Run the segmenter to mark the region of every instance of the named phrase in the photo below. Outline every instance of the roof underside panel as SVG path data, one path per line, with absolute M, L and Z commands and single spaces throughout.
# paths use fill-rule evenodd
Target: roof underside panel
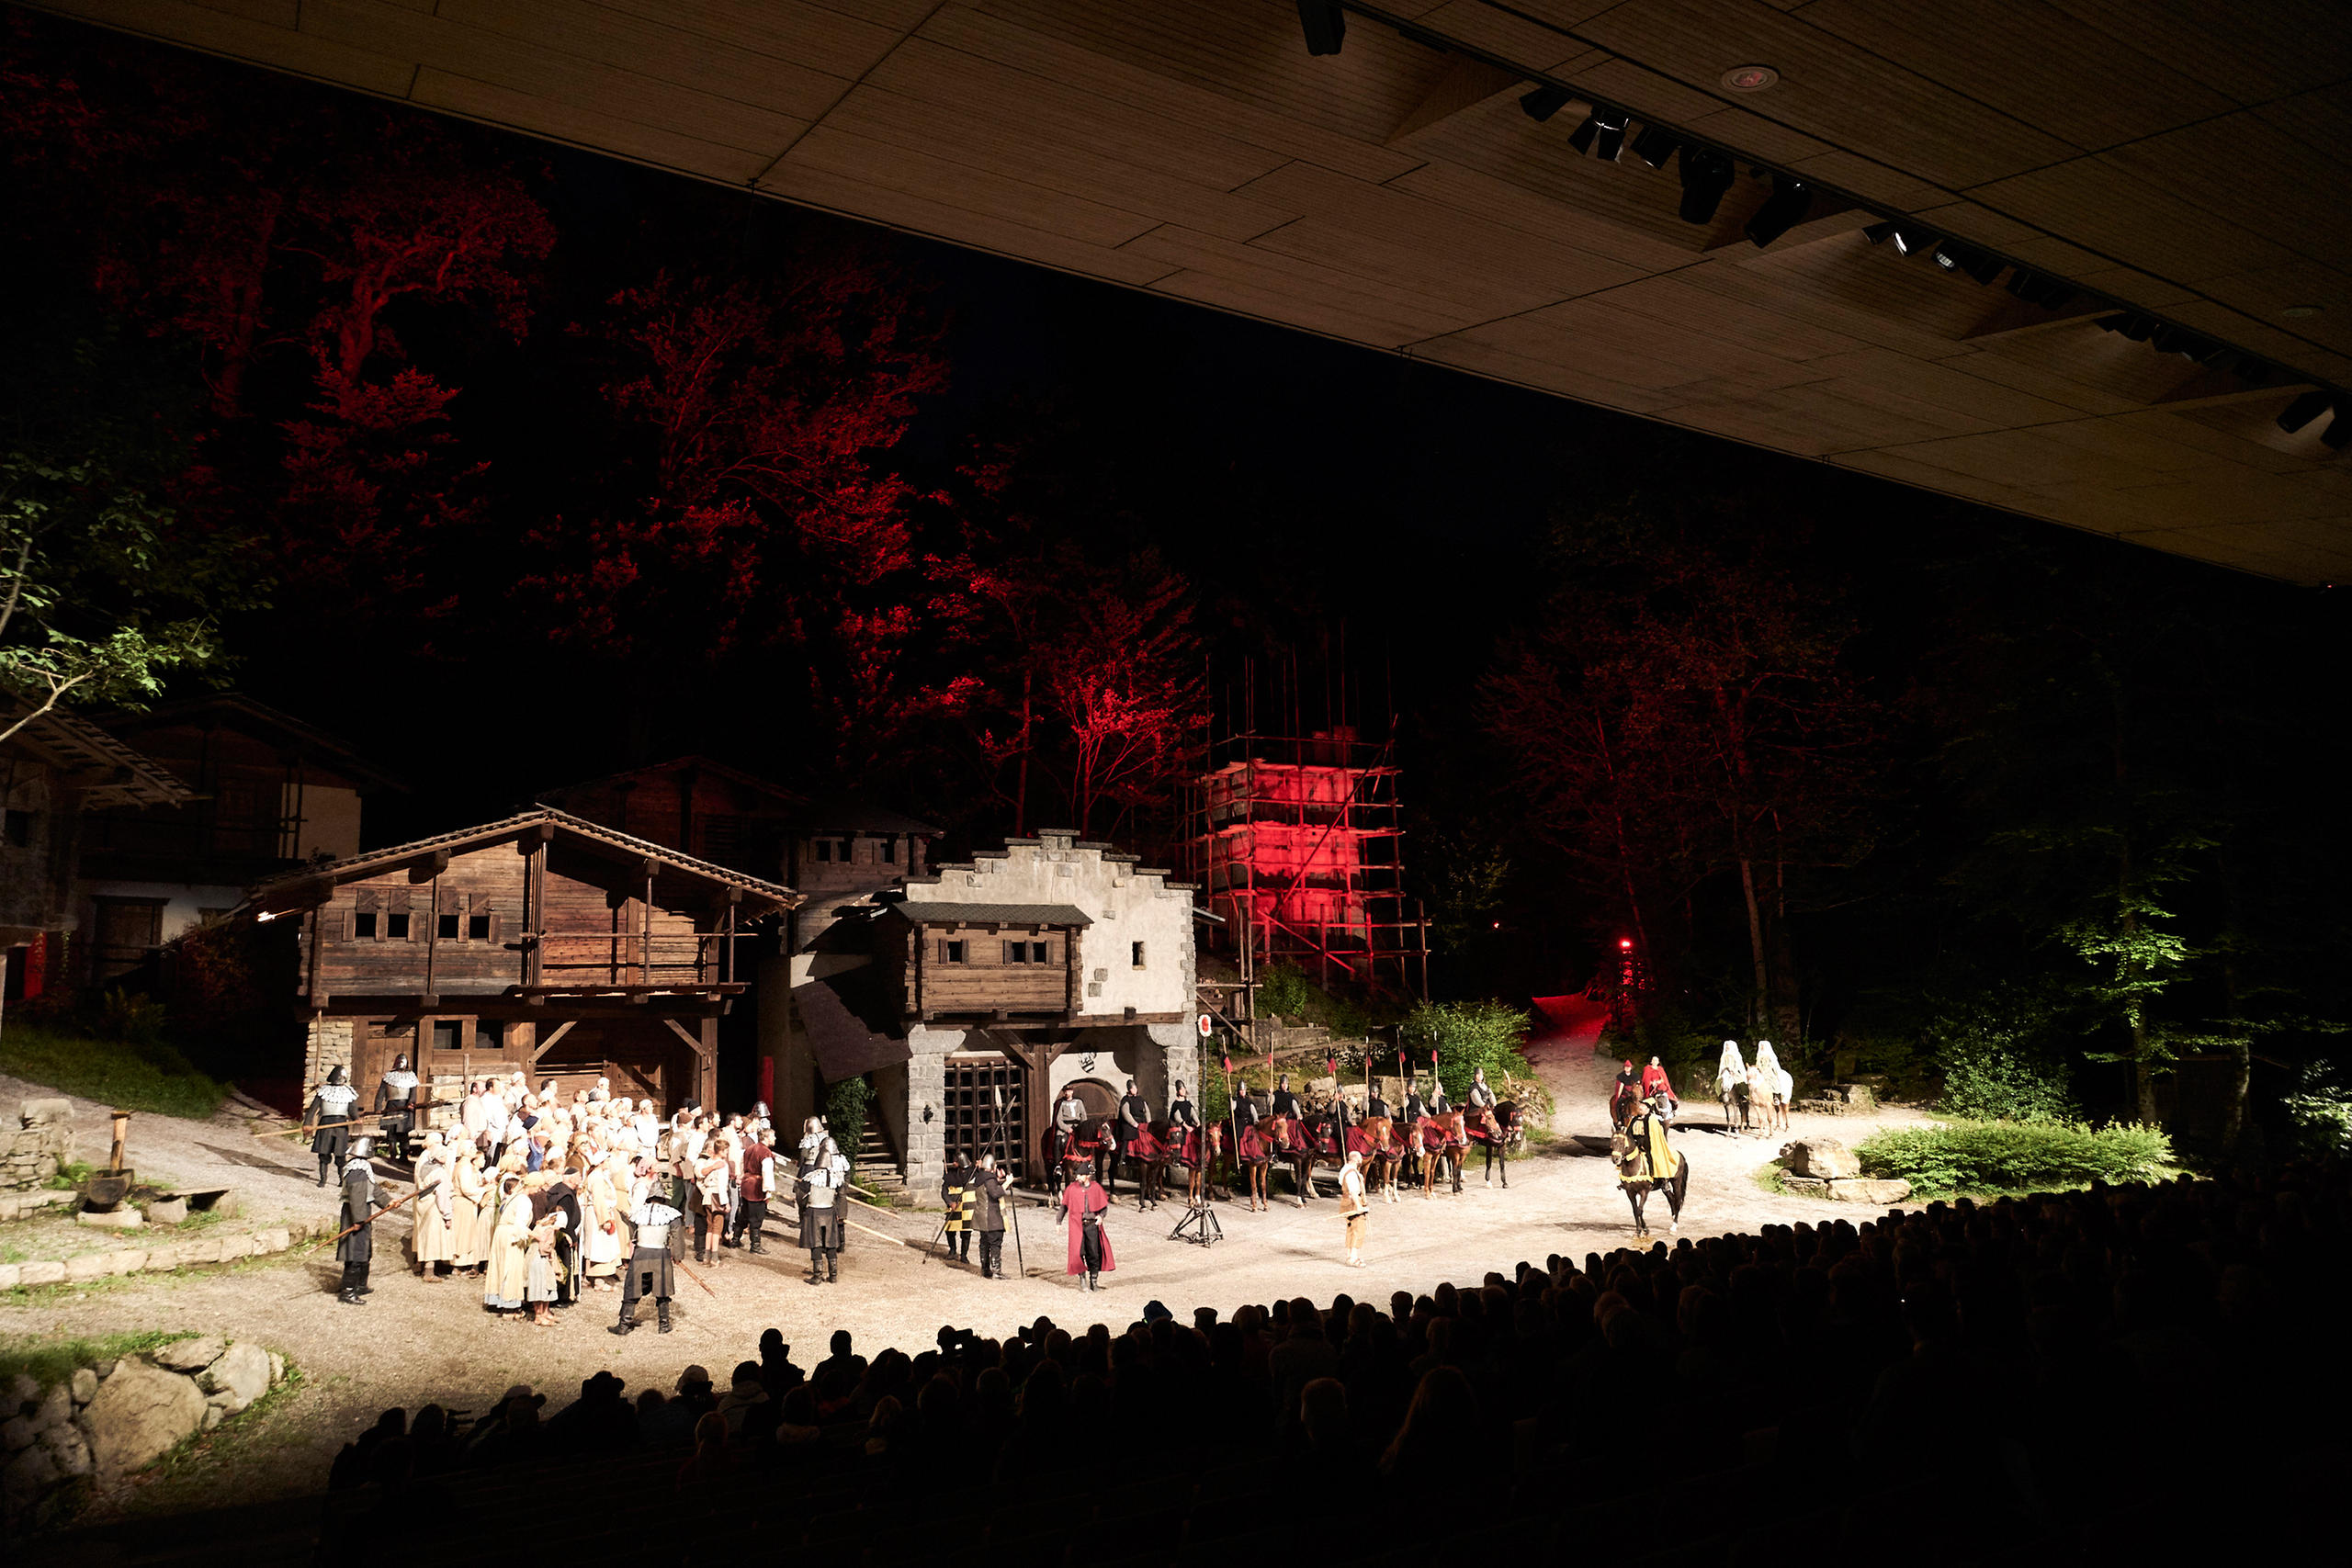
M 2352 385 L 2352 33 L 2331 0 L 1996 0 L 1956 9 L 1902 0 L 1392 0 L 1354 14 L 1339 56 L 1307 56 L 1292 0 L 445 0 L 431 8 L 379 0 L 49 0 L 52 11 L 952 242 L 1353 342 L 2252 571 L 2317 582 L 2352 572 L 2352 480 L 2321 440 L 2324 417 L 2289 435 L 2274 417 L 2308 387 Z M 2254 382 L 2100 329 L 2098 310 L 2043 310 L 1862 236 L 1883 211 L 2261 357 L 2275 368 Z M 1675 169 L 1581 157 L 1567 142 L 1583 106 L 1538 124 L 1516 102 L 1538 75 L 1737 153 L 1741 171 L 1712 224 L 1682 223 Z M 1772 190 L 1763 163 L 1827 187 L 1787 234 L 1758 251 L 1739 231 Z M 1757 62 L 1781 73 L 1767 91 L 1734 92 L 1724 73 Z

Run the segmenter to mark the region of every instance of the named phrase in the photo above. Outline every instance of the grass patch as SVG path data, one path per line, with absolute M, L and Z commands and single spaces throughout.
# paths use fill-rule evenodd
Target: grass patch
M 1988 1196 L 2081 1188 L 2094 1181 L 2116 1183 L 2159 1180 L 2177 1164 L 2169 1138 L 2161 1129 L 2120 1122 L 2100 1129 L 2064 1122 L 1957 1122 L 1923 1126 L 1883 1129 L 1862 1142 L 1854 1151 L 1868 1176 L 1908 1180 L 1916 1197 Z
M 0 1382 L 20 1374 L 28 1375 L 45 1390 L 66 1382 L 77 1368 L 115 1360 L 195 1336 L 194 1331 L 149 1330 L 91 1337 L 79 1337 L 57 1338 L 28 1336 L 0 1337 Z
M 0 1033 L 0 1071 L 51 1089 L 121 1109 L 196 1120 L 209 1119 L 226 1096 L 229 1087 L 200 1072 L 179 1052 L 166 1044 L 98 1039 L 12 1021 Z
M 1782 1180 L 1786 1171 L 1785 1161 L 1774 1160 L 1758 1168 L 1751 1176 L 1752 1182 L 1759 1190 L 1770 1195 L 1782 1197 L 1791 1196 Z

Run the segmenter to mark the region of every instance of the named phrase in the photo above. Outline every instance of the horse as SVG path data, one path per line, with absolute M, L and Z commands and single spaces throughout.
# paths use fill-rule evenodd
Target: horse
M 1106 1173 L 1113 1172 L 1112 1160 L 1116 1146 L 1111 1134 L 1112 1120 L 1104 1116 L 1081 1120 L 1066 1134 L 1060 1124 L 1048 1124 L 1040 1141 L 1044 1168 L 1051 1174 L 1054 1189 L 1058 1191 L 1071 1181 L 1075 1167 L 1083 1161 L 1098 1181 L 1105 1181 Z
M 1750 1117 L 1750 1094 L 1745 1077 L 1733 1078 L 1719 1076 L 1717 1081 L 1718 1099 L 1723 1108 L 1724 1131 L 1728 1134 L 1733 1131 L 1735 1114 L 1741 1133 L 1752 1131 Z
M 1386 1117 L 1370 1117 L 1350 1132 L 1350 1148 L 1363 1154 L 1369 1185 L 1379 1189 L 1387 1202 L 1397 1202 L 1397 1179 L 1408 1149 L 1395 1121 Z
M 1509 1187 L 1508 1169 L 1510 1155 L 1524 1145 L 1525 1132 L 1522 1114 L 1514 1102 L 1499 1102 L 1492 1108 L 1472 1110 L 1466 1119 L 1465 1132 L 1468 1138 L 1481 1145 L 1485 1154 L 1484 1181 L 1491 1186 L 1498 1163 L 1501 1165 L 1504 1189 Z
M 1636 1235 L 1649 1235 L 1645 1215 L 1645 1198 L 1654 1190 L 1664 1191 L 1670 1207 L 1670 1231 L 1679 1235 L 1679 1220 L 1690 1180 L 1690 1161 L 1687 1155 L 1677 1154 L 1678 1169 L 1672 1177 L 1662 1181 L 1650 1175 L 1648 1155 L 1625 1132 L 1612 1134 L 1611 1156 L 1632 1209 Z
M 1425 1199 L 1430 1195 L 1441 1164 L 1450 1171 L 1453 1192 L 1460 1193 L 1463 1156 L 1467 1147 L 1464 1111 L 1451 1111 L 1423 1117 L 1415 1129 L 1422 1154 L 1422 1189 Z
M 1186 1199 L 1189 1206 L 1199 1206 L 1210 1193 L 1215 1166 L 1226 1152 L 1227 1123 L 1221 1122 L 1208 1123 L 1197 1130 L 1181 1145 L 1173 1162 L 1187 1168 Z
M 1267 1172 L 1272 1155 L 1261 1124 L 1250 1122 L 1241 1128 L 1233 1152 L 1239 1177 L 1235 1186 L 1244 1192 L 1250 1212 L 1271 1207 L 1267 1192 Z
M 1303 1208 L 1306 1198 L 1313 1195 L 1312 1172 L 1316 1156 L 1304 1122 L 1295 1116 L 1278 1113 L 1269 1117 L 1261 1127 L 1269 1156 L 1284 1164 L 1292 1173 L 1296 1190 L 1295 1204 Z M 1263 1186 L 1262 1169 L 1259 1185 Z
M 1176 1128 L 1164 1122 L 1149 1122 L 1136 1129 L 1125 1149 L 1125 1156 L 1136 1163 L 1138 1173 L 1138 1211 L 1156 1209 L 1162 1192 L 1167 1167 L 1174 1159 L 1174 1145 L 1188 1129 Z

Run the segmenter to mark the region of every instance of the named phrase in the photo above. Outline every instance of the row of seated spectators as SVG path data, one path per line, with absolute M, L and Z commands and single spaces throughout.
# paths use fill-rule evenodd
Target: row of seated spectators
M 1944 1478 L 1947 1517 L 1930 1551 L 1964 1558 L 2039 1540 L 2076 1548 L 2221 1524 L 2259 1495 L 2267 1530 L 2297 1501 L 2277 1495 L 2282 1476 L 2321 1488 L 2346 1464 L 2342 1437 L 2314 1444 L 2301 1413 L 2341 1410 L 2347 1366 L 2335 1328 L 2346 1301 L 2347 1175 L 2335 1166 L 1928 1207 L 1856 1224 L 1843 1219 L 1519 1266 L 1473 1287 L 1319 1306 L 1304 1297 L 1179 1321 L 1156 1303 L 1121 1333 L 1099 1324 L 1075 1335 L 1043 1318 L 1001 1341 L 946 1328 L 922 1352 L 859 1355 L 847 1330 L 806 1371 L 773 1329 L 720 1389 L 700 1368 L 634 1398 L 607 1372 L 587 1380 L 578 1399 L 542 1419 L 542 1396 L 518 1387 L 467 1424 L 435 1407 L 391 1413 L 344 1450 L 331 1482 L 356 1507 L 406 1519 L 464 1514 L 416 1506 L 420 1487 L 461 1500 L 475 1471 L 621 1454 L 688 1492 L 754 1475 L 808 1496 L 865 1482 L 937 1491 L 947 1475 L 978 1484 L 1046 1483 L 1072 1461 L 1129 1478 L 1191 1479 L 1187 1456 L 1219 1455 L 1444 1500 L 1423 1522 L 1436 1530 L 1471 1500 L 1539 1518 L 1566 1503 L 1674 1498 L 1682 1528 L 1736 1544 L 1745 1525 L 1925 1477 Z M 1747 1494 L 1682 1515 L 1716 1472 Z M 779 1545 L 795 1540 L 786 1516 L 767 1521 Z

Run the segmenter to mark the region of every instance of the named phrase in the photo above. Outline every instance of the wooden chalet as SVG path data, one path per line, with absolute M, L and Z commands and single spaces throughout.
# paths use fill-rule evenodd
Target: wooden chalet
M 718 1022 L 748 987 L 741 953 L 760 919 L 789 910 L 801 900 L 791 889 L 544 806 L 500 821 L 348 858 L 264 883 L 239 913 L 259 920 L 300 919 L 302 994 L 311 1018 L 305 1081 L 345 1065 L 364 1090 L 402 1052 L 436 1085 L 519 1069 L 570 1089 L 608 1077 L 614 1094 L 652 1098 L 664 1111 L 715 1100 Z

